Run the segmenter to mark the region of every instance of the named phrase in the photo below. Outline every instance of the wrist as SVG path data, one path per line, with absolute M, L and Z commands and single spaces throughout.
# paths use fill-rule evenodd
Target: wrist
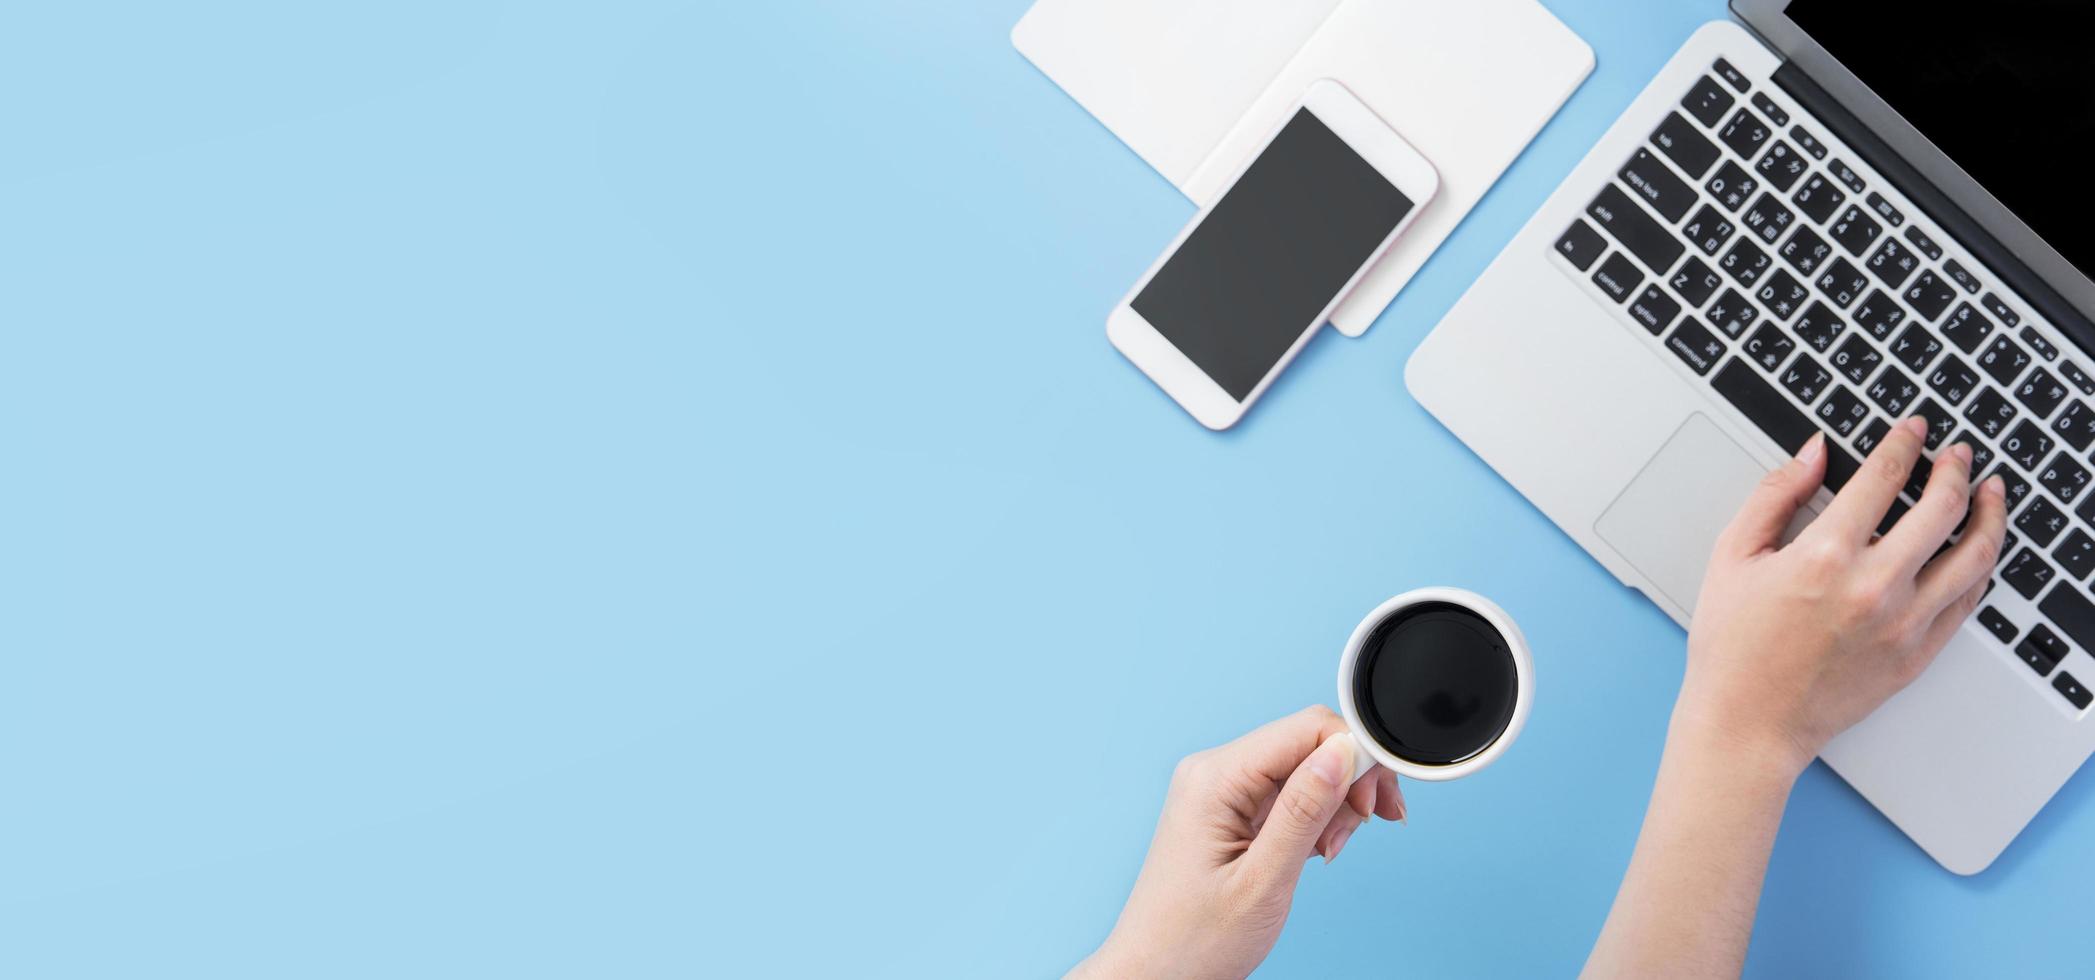
M 1776 784 L 1786 792 L 1817 755 L 1817 749 L 1772 726 L 1730 724 L 1682 705 L 1676 708 L 1669 727 L 1666 752 L 1668 756 L 1686 756 L 1717 771 L 1760 784 Z
M 1156 964 L 1147 962 L 1148 958 L 1126 941 L 1116 930 L 1095 952 L 1071 969 L 1063 980 L 1111 980 L 1117 978 L 1161 976 Z

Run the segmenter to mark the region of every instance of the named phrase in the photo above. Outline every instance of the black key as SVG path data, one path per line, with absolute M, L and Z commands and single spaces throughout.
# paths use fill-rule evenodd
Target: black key
M 1847 195 L 1825 176 L 1814 173 L 1791 198 L 1799 209 L 1814 221 L 1822 224 L 1829 220 L 1837 209 L 1846 201 Z
M 1730 82 L 1730 87 L 1745 92 L 1751 85 L 1740 72 L 1723 59 L 1716 59 L 1716 72 L 1724 78 L 1724 82 Z
M 1878 525 L 1875 532 L 1879 536 L 1889 534 L 1903 516 L 1910 510 L 1910 506 L 1902 499 L 1895 499 Z
M 1809 298 L 1809 291 L 1785 270 L 1777 270 L 1766 279 L 1755 294 L 1763 308 L 1779 321 L 1786 321 L 1795 315 Z
M 1877 192 L 1870 192 L 1864 201 L 1870 210 L 1894 227 L 1902 226 L 1905 222 L 1904 215 Z
M 1862 303 L 1852 311 L 1853 319 L 1879 341 L 1884 340 L 1905 320 L 1906 312 L 1892 298 L 1881 291 L 1872 290 Z
M 1987 311 L 2007 326 L 2012 328 L 2020 325 L 2020 316 L 1994 293 L 1987 292 L 1982 300 L 1982 304 Z
M 1757 312 L 1747 299 L 1734 290 L 1728 289 L 1705 312 L 1712 325 L 1729 337 L 1737 338 L 1757 318 Z
M 1889 352 L 1893 359 L 1905 365 L 1911 371 L 1919 374 L 1943 347 L 1942 343 L 1919 325 L 1907 327 L 1891 344 Z
M 2068 361 L 2061 364 L 2060 369 L 2065 378 L 2086 395 L 2095 396 L 2095 379 L 2092 379 L 2072 362 Z
M 2039 334 L 2033 326 L 2023 327 L 2019 335 L 2023 341 L 2031 347 L 2039 357 L 2046 361 L 2056 360 L 2059 355 L 2058 348 Z
M 1996 468 L 1992 475 L 2002 477 L 2004 486 L 2006 509 L 2011 512 L 2028 497 L 2033 486 L 2005 463 Z
M 2081 503 L 2075 509 L 2075 513 L 2085 522 L 2095 525 L 2095 494 L 2089 494 L 2084 496 Z
M 1826 453 L 1825 474 L 1822 485 L 1837 494 L 1860 470 L 1860 461 L 1837 446 L 1829 443 L 1825 448 Z
M 1786 452 L 1795 453 L 1818 429 L 1807 414 L 1793 406 L 1775 389 L 1738 359 L 1733 357 L 1721 367 L 1711 381 L 1713 387 Z
M 1924 441 L 1926 448 L 1932 450 L 1939 448 L 1949 437 L 1955 429 L 1956 423 L 1955 415 L 1931 399 L 1925 399 L 1914 409 L 1913 414 L 1923 417 L 1928 422 L 1928 433 Z
M 1764 324 L 1744 342 L 1743 349 L 1746 356 L 1757 364 L 1765 372 L 1772 373 L 1780 367 L 1784 360 L 1796 347 L 1789 337 L 1773 324 Z
M 1866 392 L 1868 397 L 1889 415 L 1895 418 L 1904 418 L 1907 409 L 1920 394 L 1919 386 L 1895 368 L 1886 368 L 1870 385 Z
M 1682 229 L 1683 234 L 1706 255 L 1714 255 L 1735 231 L 1735 226 L 1721 214 L 1707 205 L 1703 205 L 1689 222 Z
M 1851 255 L 1861 257 L 1882 233 L 1882 227 L 1859 207 L 1850 205 L 1829 229 L 1835 240 L 1845 248 Z
M 1828 167 L 1830 173 L 1853 193 L 1860 194 L 1864 192 L 1865 185 L 1862 179 L 1843 160 L 1835 159 Z
M 1629 251 L 1655 272 L 1664 273 L 1683 255 L 1685 247 L 1668 229 L 1649 216 L 1641 206 L 1634 204 L 1620 188 L 1612 184 L 1602 190 L 1586 212 Z
M 2031 550 L 2023 549 L 2014 554 L 2002 571 L 2002 579 L 2026 599 L 2035 600 L 2037 595 L 2055 575 L 2055 571 Z M 2044 629 L 2040 624 L 2036 629 Z
M 1905 231 L 1904 236 L 1918 250 L 1932 261 L 1939 261 L 1943 256 L 1943 249 L 1923 231 L 1917 225 Z
M 2004 532 L 2002 548 L 2000 552 L 2000 564 L 2005 564 L 2006 560 L 2013 552 L 2020 539 L 2011 532 Z M 1991 589 L 1990 583 L 1987 589 Z M 2013 506 L 2012 501 L 2009 506 Z
M 2077 709 L 2087 709 L 2091 701 L 2095 701 L 2095 695 L 2077 681 L 2069 672 L 2061 671 L 2053 679 L 2053 687 Z
M 2083 649 L 2095 649 L 2095 604 L 2077 589 L 2069 585 L 2063 585 L 2050 593 L 2039 605 L 2039 610 Z
M 1651 142 L 1658 147 L 1691 178 L 1698 179 L 1721 158 L 1721 151 L 1692 124 L 1678 113 L 1670 113 L 1651 136 Z
M 1790 119 L 1789 114 L 1779 106 L 1763 92 L 1753 94 L 1750 101 L 1753 106 L 1758 109 L 1777 127 L 1788 126 Z
M 1593 274 L 1592 281 L 1617 302 L 1623 302 L 1642 284 L 1644 277 L 1642 272 L 1620 252 L 1610 254 L 1599 270 Z
M 1697 258 L 1691 257 L 1674 273 L 1670 281 L 1672 288 L 1692 307 L 1701 307 L 1722 283 L 1718 274 Z
M 1740 284 L 1749 287 L 1755 284 L 1772 262 L 1769 256 L 1745 238 L 1740 238 L 1720 261 L 1720 267 Z
M 1759 182 L 1735 164 L 1726 161 L 1704 185 L 1706 191 L 1727 211 L 1737 212 L 1759 187 Z
M 1980 473 L 1994 461 L 1995 453 L 1991 447 L 1980 441 L 1978 437 L 1969 431 L 1964 431 L 1952 440 L 1952 444 L 1962 443 L 1970 447 L 1973 454 L 1969 472 L 1975 475 Z M 1973 481 L 1975 486 L 1978 481 L 1976 475 Z
M 2015 418 L 2016 410 L 2004 395 L 1992 388 L 1986 388 L 1981 390 L 1966 409 L 1965 416 L 1971 423 L 1989 438 L 1998 438 Z
M 1799 125 L 1791 130 L 1790 136 L 1804 152 L 1816 160 L 1824 160 L 1828 154 L 1828 150 L 1820 140 Z
M 2002 385 L 2010 385 L 2032 362 L 2030 355 L 2005 335 L 1995 338 L 1977 358 L 1978 366 Z
M 1948 277 L 1968 294 L 1976 294 L 1981 287 L 1975 276 L 1954 259 L 1950 259 L 1944 263 L 1944 270 Z
M 1756 166 L 1757 172 L 1770 184 L 1782 192 L 1788 192 L 1808 169 L 1808 161 L 1784 141 L 1777 140 L 1761 158 Z M 1750 154 L 1740 154 L 1750 159 Z
M 1694 188 L 1677 177 L 1649 151 L 1640 148 L 1618 173 L 1619 178 L 1637 197 L 1671 223 L 1681 222 L 1698 198 Z
M 1853 384 L 1861 385 L 1882 361 L 1881 356 L 1870 343 L 1858 335 L 1850 335 L 1831 356 L 1830 362 L 1835 371 L 1844 376 Z M 1812 311 L 1807 311 L 1806 318 L 1812 317 Z M 1803 320 L 1798 326 L 1801 331 Z
M 1730 147 L 1741 159 L 1750 160 L 1754 159 L 1763 143 L 1771 136 L 1771 131 L 1758 117 L 1742 107 L 1735 112 L 1719 133 L 1720 140 Z
M 2041 548 L 2048 547 L 2068 527 L 2069 517 L 2044 497 L 2035 497 L 2015 520 L 2015 527 Z
M 1932 464 L 1927 458 L 1923 457 L 1916 460 L 1910 471 L 1902 491 L 1908 498 L 1918 501 L 1923 495 L 1925 487 L 1932 474 Z
M 2040 420 L 2048 417 L 2068 396 L 2067 390 L 2053 375 L 2041 368 L 2031 372 L 2015 390 L 2015 397 Z
M 1778 250 L 1779 254 L 1803 275 L 1809 277 L 1828 258 L 1832 256 L 1832 246 L 1808 227 L 1800 227 Z
M 2095 410 L 2091 410 L 2087 403 L 2075 400 L 2047 426 L 2076 451 L 2085 451 L 2095 440 Z
M 1632 318 L 1647 329 L 1655 337 L 1669 327 L 1681 311 L 1681 305 L 1654 285 L 1648 287 L 1628 308 Z
M 1992 607 L 1988 606 L 1981 609 L 1977 617 L 1980 623 L 2003 643 L 2012 643 L 2020 630 L 2002 614 Z
M 1780 375 L 1780 384 L 1805 405 L 1812 405 L 1832 382 L 1832 376 L 1807 354 L 1800 353 Z
M 1706 375 L 1724 353 L 1724 343 L 1693 317 L 1686 317 L 1666 340 L 1664 345 L 1699 375 Z
M 1846 326 L 1833 311 L 1822 304 L 1814 301 L 1809 306 L 1804 315 L 1792 327 L 1793 332 L 1814 349 L 1821 352 L 1827 351 L 1844 330 Z
M 1772 192 L 1762 194 L 1746 212 L 1741 220 L 1767 244 L 1773 245 L 1794 220 L 1794 214 L 1779 201 Z
M 2026 419 L 2017 423 L 2007 435 L 2001 439 L 2001 448 L 2005 456 L 2025 471 L 2036 471 L 2038 464 L 2050 453 L 2054 443 L 2043 430 Z
M 1938 278 L 1932 270 L 1923 273 L 1904 294 L 1905 301 L 1926 321 L 1932 322 L 1941 316 L 1955 298 L 1954 287 Z
M 1715 80 L 1704 75 L 1683 99 L 1681 105 L 1707 128 L 1716 126 L 1735 101 L 1734 97 L 1723 89 Z
M 1873 419 L 1864 426 L 1860 435 L 1855 438 L 1852 444 L 1857 451 L 1866 457 L 1880 445 L 1885 436 L 1889 435 L 1891 429 L 1890 424 L 1880 419 Z
M 1582 272 L 1590 269 L 1606 250 L 1606 240 L 1583 220 L 1577 220 L 1556 245 L 1556 250 Z
M 1845 438 L 1854 433 L 1869 416 L 1869 410 L 1859 397 L 1844 387 L 1836 385 L 1814 411 L 1823 426 L 1830 429 L 1840 438 Z
M 2057 564 L 2071 578 L 2078 581 L 2085 581 L 2091 572 L 2095 572 L 2095 539 L 2079 528 L 2073 528 L 2053 551 L 2053 557 Z
M 1837 306 L 1844 309 L 1860 298 L 1868 287 L 1868 282 L 1859 271 L 1844 258 L 1836 258 L 1818 278 L 1817 283 L 1819 290 L 1832 299 Z
M 2044 625 L 2040 624 L 2032 628 L 2030 635 L 2015 647 L 2017 656 L 2041 675 L 2048 675 L 2071 649 Z
M 1871 272 L 1893 290 L 1899 289 L 1919 266 L 1919 258 L 1894 239 L 1887 239 L 1867 263 Z
M 1975 352 L 1994 329 L 1994 324 L 1969 303 L 1960 303 L 1941 328 L 1942 334 L 1967 353 Z
M 2085 490 L 2090 480 L 2090 472 L 2063 452 L 2054 455 L 2043 467 L 2037 481 L 2062 503 L 2070 506 Z
M 1960 404 L 1981 382 L 1976 372 L 1952 354 L 1943 359 L 1929 375 L 1926 383 L 1952 405 Z

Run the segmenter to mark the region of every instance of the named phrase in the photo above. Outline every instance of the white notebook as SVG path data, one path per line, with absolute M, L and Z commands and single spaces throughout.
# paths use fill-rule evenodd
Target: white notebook
M 1016 48 L 1198 205 L 1206 205 L 1316 79 L 1334 78 L 1351 90 L 1436 166 L 1442 181 L 1440 194 L 1332 316 L 1332 323 L 1349 336 L 1361 336 L 1432 253 L 1584 80 L 1595 64 L 1591 48 L 1534 0 L 1038 0 L 1012 32 Z

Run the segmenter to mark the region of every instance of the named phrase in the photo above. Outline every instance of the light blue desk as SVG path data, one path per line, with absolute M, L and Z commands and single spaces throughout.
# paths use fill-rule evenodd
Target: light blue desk
M 1574 972 L 1601 922 L 1636 833 L 1682 657 L 1679 631 L 1612 581 L 1405 397 L 1398 375 L 1407 353 L 1714 2 L 1553 1 L 1599 52 L 1599 72 L 1364 341 L 1322 336 L 1238 432 L 1206 435 L 1107 348 L 1101 317 L 1191 208 L 1008 47 L 1025 0 L 207 3 L 17 6 L 0 37 L 0 452 L 0 974 L 8 977 L 1047 976 L 1104 936 L 1137 866 L 1174 759 L 1331 695 L 1335 652 L 1358 615 L 1391 592 L 1440 581 L 1491 593 L 1521 619 L 1539 656 L 1539 706 L 1518 749 L 1478 780 L 1411 789 L 1412 826 L 1363 832 L 1336 866 L 1310 869 L 1270 976 L 1554 977 Z M 1822 768 L 1803 779 L 1776 854 L 1750 972 L 1764 977 L 2085 975 L 2095 841 L 2090 779 L 2076 780 L 1990 874 L 1966 881 L 1940 871 Z

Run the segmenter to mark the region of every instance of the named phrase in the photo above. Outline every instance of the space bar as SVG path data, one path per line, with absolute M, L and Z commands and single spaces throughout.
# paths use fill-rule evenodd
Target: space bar
M 1718 371 L 1712 380 L 1714 387 L 1752 422 L 1786 451 L 1795 454 L 1818 428 L 1807 414 L 1793 406 L 1778 390 L 1766 382 L 1743 361 L 1735 357 L 1728 360 Z M 1860 467 L 1854 457 L 1829 441 L 1825 485 L 1836 493 Z

